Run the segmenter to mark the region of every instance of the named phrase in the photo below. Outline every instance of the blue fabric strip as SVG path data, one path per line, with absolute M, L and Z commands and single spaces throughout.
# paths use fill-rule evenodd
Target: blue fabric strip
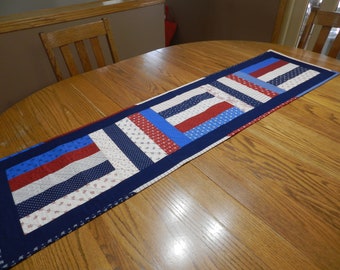
M 254 107 L 260 106 L 263 103 L 248 96 L 240 92 L 217 81 L 215 81 L 210 84 L 215 87 L 244 102 Z
M 228 110 L 223 112 L 215 117 L 205 122 L 186 132 L 185 131 L 185 135 L 189 137 L 191 140 L 195 140 L 205 135 L 219 127 L 227 123 L 240 115 L 244 113 L 244 112 L 235 107 L 233 107 Z
M 243 72 L 249 74 L 253 72 L 269 65 L 279 61 L 279 59 L 275 58 L 272 57 L 264 60 L 260 62 L 247 67 L 241 70 Z
M 286 92 L 284 90 L 277 87 L 271 84 L 265 82 L 249 75 L 247 73 L 241 72 L 236 72 L 235 75 L 250 82 L 276 93 L 279 94 Z
M 39 143 L 39 144 L 34 145 L 23 150 L 12 154 L 8 156 L 6 156 L 2 158 L 0 158 L 0 163 L 5 160 L 20 154 L 36 147 L 40 146 L 43 143 Z
M 24 162 L 18 164 L 10 168 L 6 171 L 8 179 L 9 180 L 17 176 L 50 162 L 63 155 L 72 151 L 77 150 L 94 142 L 88 137 L 90 136 L 85 136 L 70 142 L 61 145 L 55 148 L 40 155 L 34 157 Z
M 185 146 L 191 142 L 191 140 L 181 132 L 174 127 L 157 113 L 150 109 L 142 110 L 141 114 L 160 130 L 162 132 L 171 140 L 181 147 Z
M 215 97 L 209 93 L 204 93 L 192 97 L 170 108 L 158 113 L 158 114 L 164 118 L 168 118 L 181 112 L 199 103 L 204 100 Z
M 103 129 L 110 138 L 120 149 L 133 164 L 140 170 L 142 170 L 147 167 L 153 164 L 153 161 L 135 144 L 132 141 L 119 127 L 114 124 L 107 127 Z
M 300 66 L 288 72 L 273 79 L 267 82 L 268 83 L 277 86 L 299 75 L 309 70 L 303 67 Z
M 106 161 L 92 168 L 86 170 L 73 176 L 68 180 L 53 187 L 29 199 L 18 204 L 17 207 L 18 213 L 20 218 L 22 218 L 61 198 L 65 196 L 70 193 L 75 191 L 89 183 L 113 171 L 114 169 L 110 162 Z

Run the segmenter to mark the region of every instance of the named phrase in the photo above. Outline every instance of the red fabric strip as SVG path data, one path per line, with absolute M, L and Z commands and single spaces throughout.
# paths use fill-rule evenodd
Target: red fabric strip
M 278 94 L 274 92 L 260 86 L 248 81 L 244 79 L 234 75 L 235 74 L 231 74 L 227 76 L 226 77 L 235 81 L 252 89 L 262 93 L 270 97 L 274 97 L 278 95 Z
M 176 124 L 176 128 L 182 132 L 185 132 L 205 122 L 221 113 L 226 110 L 234 106 L 226 102 L 222 102 L 215 105 L 214 105 L 205 111 L 190 118 L 177 125 Z
M 260 69 L 253 72 L 250 75 L 257 78 L 265 74 L 278 68 L 287 64 L 288 63 L 282 60 L 280 60 L 276 62 Z
M 84 147 L 65 154 L 52 161 L 45 164 L 32 170 L 13 178 L 9 181 L 9 185 L 12 192 L 21 188 L 40 179 L 61 169 L 71 163 L 78 160 L 82 159 L 95 153 L 99 151 L 98 147 L 94 143 L 88 145 Z
M 162 149 L 168 154 L 170 154 L 174 152 L 180 148 L 176 143 L 171 140 L 162 132 L 158 129 L 151 123 L 142 115 L 139 112 L 128 117 L 133 123 L 137 126 L 148 136 Z

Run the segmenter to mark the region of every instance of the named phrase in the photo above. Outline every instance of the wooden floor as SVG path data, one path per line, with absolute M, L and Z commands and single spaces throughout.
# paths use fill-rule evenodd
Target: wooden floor
M 24 261 L 12 269 L 217 269 L 335 269 L 340 269 L 340 111 L 340 80 L 337 78 L 275 112 L 177 170 L 138 194 Z M 270 47 L 306 60 L 313 60 L 315 54 L 257 43 L 242 43 L 214 42 L 209 44 L 184 45 L 176 46 L 169 50 L 159 50 L 142 57 L 122 62 L 117 65 L 54 86 L 36 96 L 34 105 L 29 99 L 7 112 L 0 122 L 0 145 L 1 157 L 21 148 L 68 131 L 158 94 L 247 59 L 263 52 Z M 316 62 L 340 70 L 340 62 L 324 60 Z M 90 82 L 92 86 L 85 93 L 78 90 Z M 75 96 L 81 101 L 76 104 L 65 102 Z M 126 96 L 123 90 L 130 91 L 132 95 Z M 32 122 L 26 126 L 24 119 Z M 54 105 L 57 100 L 62 106 Z M 135 82 L 135 77 L 143 78 Z

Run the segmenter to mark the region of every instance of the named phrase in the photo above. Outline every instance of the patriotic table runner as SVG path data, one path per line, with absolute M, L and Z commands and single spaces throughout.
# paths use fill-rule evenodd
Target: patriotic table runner
M 336 76 L 337 72 L 332 71 L 293 59 L 273 51 L 269 51 L 257 57 L 141 103 L 120 113 L 60 137 L 0 160 L 0 268 L 8 268 L 14 265 L 145 188 L 185 163 L 235 134 L 247 126 L 284 105 Z

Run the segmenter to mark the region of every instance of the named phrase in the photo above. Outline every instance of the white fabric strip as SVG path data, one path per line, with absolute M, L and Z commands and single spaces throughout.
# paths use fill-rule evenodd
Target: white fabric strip
M 305 64 L 313 66 L 319 68 L 330 71 L 334 71 L 328 68 L 323 67 L 315 64 L 313 64 L 307 61 L 303 61 L 300 59 L 296 59 L 298 58 L 291 57 L 280 52 L 270 49 L 269 48 L 268 52 L 273 52 L 275 53 L 291 59 L 296 60 L 302 63 L 306 63 Z
M 302 73 L 295 77 L 285 82 L 278 86 L 280 88 L 287 91 L 312 78 L 318 75 L 320 73 L 314 70 L 307 70 L 306 72 Z
M 129 119 L 128 118 L 124 118 L 116 123 L 117 126 L 136 144 L 153 162 L 157 162 L 158 161 L 168 155 L 167 154 L 163 149 L 162 149 L 147 135 L 137 126 Z
M 167 171 L 160 175 L 134 190 L 135 193 L 137 193 L 150 186 L 158 181 L 164 177 L 168 175 L 176 170 L 186 163 L 194 159 L 204 153 L 208 151 L 221 143 L 229 139 L 230 137 L 231 136 L 226 136 L 220 140 L 210 145 L 206 148 L 190 157 L 180 162 L 173 167 L 171 168 Z
M 129 177 L 133 175 L 139 171 L 137 167 L 133 164 L 119 148 L 103 130 L 99 130 L 90 134 L 89 135 L 94 142 L 103 153 L 115 169 L 114 176 L 116 180 L 120 181 Z
M 152 110 L 158 113 L 170 108 L 182 102 L 200 94 L 202 94 L 206 92 L 202 87 L 199 87 L 194 89 L 177 96 L 169 100 L 165 101 L 161 103 L 151 107 Z
M 273 79 L 290 71 L 298 67 L 298 65 L 290 63 L 287 64 L 278 68 L 263 75 L 257 78 L 260 80 L 267 82 Z
M 175 126 L 176 125 L 182 122 L 195 116 L 196 115 L 201 113 L 205 111 L 211 107 L 217 104 L 222 102 L 223 100 L 214 97 L 206 100 L 204 100 L 194 106 L 191 107 L 186 110 L 181 112 L 166 119 L 168 122 Z
M 246 95 L 263 103 L 264 103 L 272 98 L 266 95 L 247 86 L 237 82 L 229 78 L 225 77 L 218 79 L 218 81 L 231 88 Z
M 25 234 L 27 234 L 59 217 L 73 209 L 85 203 L 118 184 L 121 181 L 115 179 L 114 172 L 112 172 L 96 180 L 91 182 L 79 189 L 65 196 L 42 208 L 36 211 L 31 214 L 20 219 L 21 225 L 23 230 Z
M 18 204 L 34 196 L 39 194 L 56 185 L 62 183 L 66 181 L 77 174 L 81 172 L 94 167 L 106 161 L 106 157 L 100 152 L 97 152 L 92 155 L 72 163 L 59 170 L 44 177 L 13 192 L 12 193 L 15 204 Z
M 239 109 L 244 112 L 250 111 L 253 107 L 229 94 L 211 85 L 205 85 L 203 86 L 206 90 L 206 91 L 218 98 L 231 104 Z

